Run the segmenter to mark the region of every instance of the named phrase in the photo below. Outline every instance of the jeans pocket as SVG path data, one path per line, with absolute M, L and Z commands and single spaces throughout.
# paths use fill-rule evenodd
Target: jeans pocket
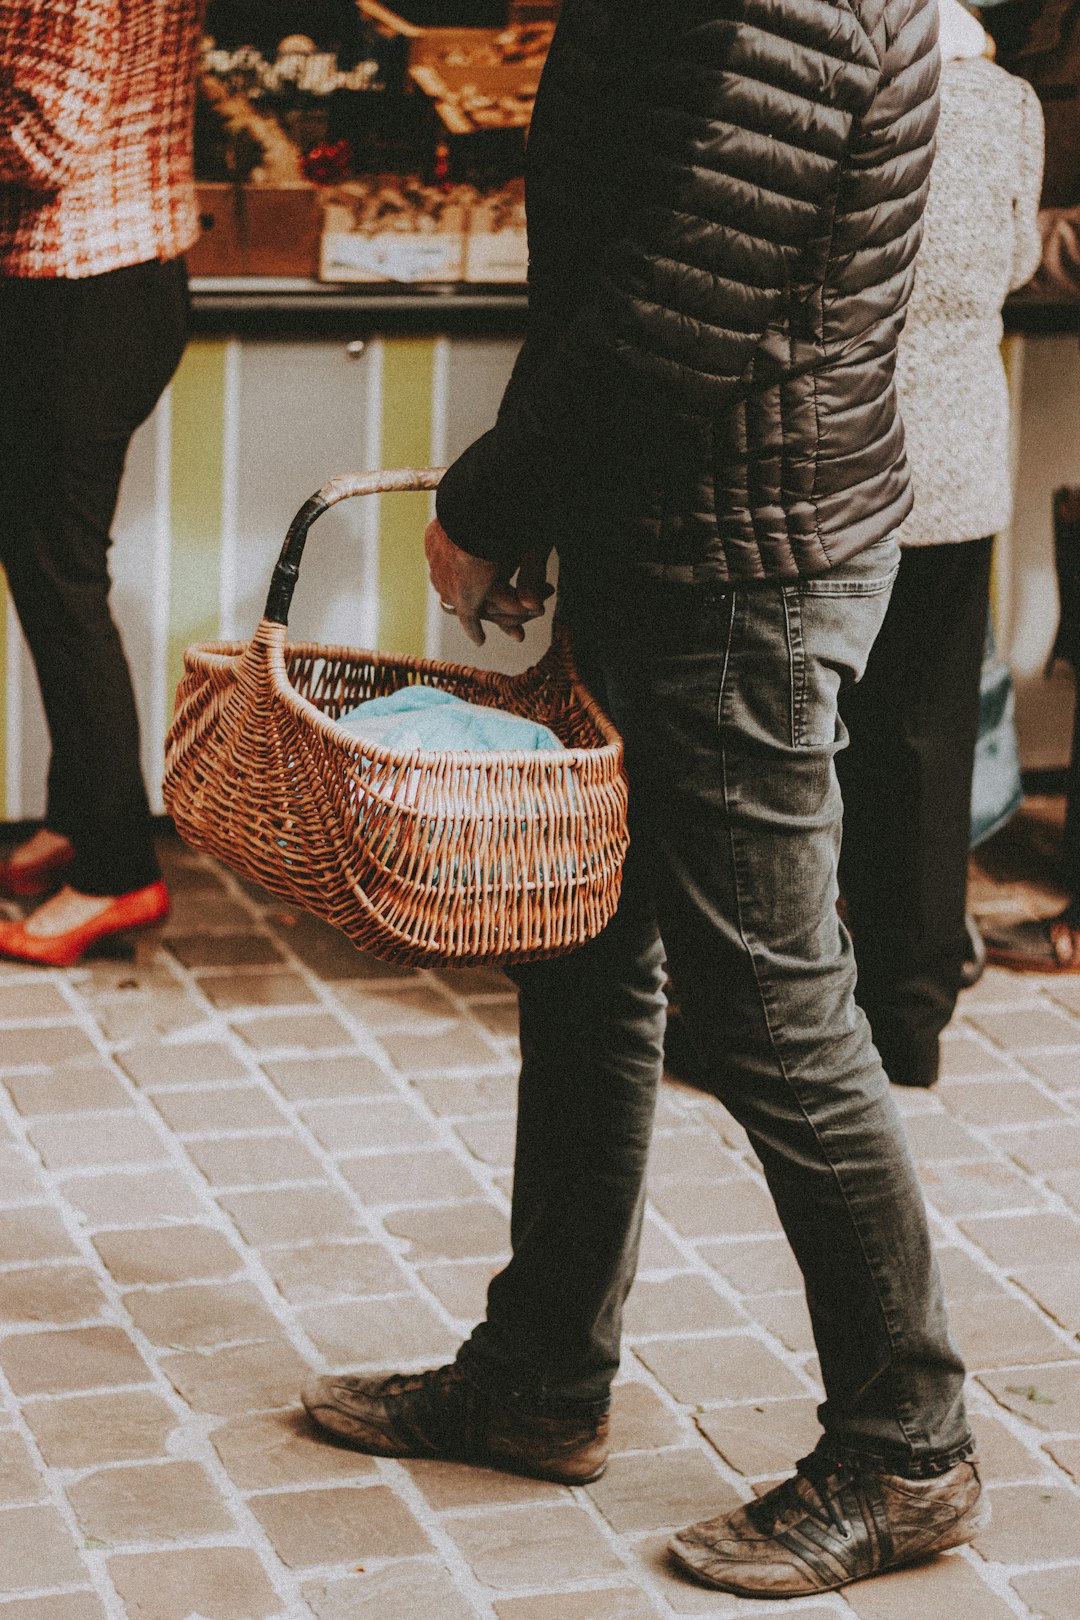
M 899 567 L 901 551 L 895 533 L 890 533 L 865 548 L 847 561 L 837 564 L 826 573 L 800 580 L 796 588 L 805 596 L 844 596 L 872 595 L 891 589 Z
M 885 617 L 897 568 L 893 567 L 888 573 L 867 577 L 805 582 L 783 588 L 791 679 L 792 746 L 813 749 L 838 747 L 845 737 L 839 715 L 840 690 L 862 678 L 871 649 Z

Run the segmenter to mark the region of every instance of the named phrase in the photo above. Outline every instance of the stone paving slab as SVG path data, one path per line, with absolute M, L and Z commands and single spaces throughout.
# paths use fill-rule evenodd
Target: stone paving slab
M 427 973 L 389 968 L 356 954 L 337 935 L 168 842 L 163 851 L 178 904 L 169 925 L 126 962 L 96 960 L 64 973 L 0 966 L 0 1620 L 644 1620 L 647 1616 L 777 1617 L 778 1606 L 727 1597 L 684 1582 L 662 1551 L 670 1528 L 736 1503 L 785 1473 L 815 1442 L 819 1377 L 798 1277 L 745 1135 L 713 1100 L 671 1083 L 661 1097 L 640 1277 L 629 1302 L 609 1474 L 582 1491 L 439 1463 L 372 1459 L 316 1441 L 295 1404 L 297 1387 L 315 1368 L 417 1366 L 448 1356 L 482 1308 L 485 1286 L 507 1250 L 516 1041 L 510 983 L 492 970 Z M 835 1595 L 782 1606 L 801 1620 L 1004 1620 L 1008 1615 L 1080 1620 L 1080 984 L 990 973 L 964 1000 L 947 1040 L 942 1084 L 898 1099 L 932 1211 L 957 1336 L 970 1362 L 972 1409 L 996 1518 L 976 1548 Z M 1053 891 L 996 877 L 991 866 L 975 875 L 975 897 L 997 913 L 1031 899 L 1052 910 Z

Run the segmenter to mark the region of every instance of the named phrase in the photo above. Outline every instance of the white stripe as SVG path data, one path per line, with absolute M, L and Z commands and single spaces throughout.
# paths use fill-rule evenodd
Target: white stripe
M 439 336 L 434 341 L 432 363 L 432 391 L 430 445 L 430 465 L 441 466 L 446 462 L 448 433 L 448 401 L 450 345 L 447 336 Z M 439 607 L 437 594 L 428 582 L 426 587 L 425 652 L 428 657 L 442 657 L 442 637 L 446 617 Z M 429 503 L 429 518 L 435 517 L 435 492 L 432 491 Z
M 154 463 L 153 592 L 149 615 L 152 658 L 151 714 L 156 758 L 160 761 L 163 755 L 165 735 L 171 716 L 167 677 L 171 574 L 171 514 L 172 390 L 171 385 L 160 398 L 154 417 Z M 151 779 L 152 809 L 157 814 L 163 809 L 157 780 L 161 766 Z
M 237 637 L 236 612 L 238 570 L 238 550 L 237 531 L 240 429 L 240 378 L 241 346 L 239 340 L 234 337 L 227 339 L 224 356 L 223 453 L 219 588 L 219 635 L 226 640 Z
M 6 602 L 5 724 L 6 732 L 5 813 L 8 820 L 20 820 L 23 815 L 22 771 L 22 700 L 23 640 L 21 627 L 9 593 Z
M 361 558 L 359 574 L 360 604 L 358 631 L 361 648 L 377 648 L 380 625 L 379 604 L 379 524 L 381 497 L 374 495 L 361 498 Z M 365 421 L 362 449 L 363 470 L 376 470 L 382 467 L 382 427 L 384 344 L 382 338 L 372 338 L 362 359 L 366 369 Z

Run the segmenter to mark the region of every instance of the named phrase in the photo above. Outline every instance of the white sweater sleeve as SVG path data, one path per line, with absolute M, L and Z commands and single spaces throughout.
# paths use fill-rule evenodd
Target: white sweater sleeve
M 1026 81 L 1019 80 L 1021 118 L 1016 191 L 1013 204 L 1013 254 L 1011 288 L 1026 285 L 1038 268 L 1041 256 L 1041 242 L 1038 224 L 1038 208 L 1042 182 L 1044 155 L 1044 123 L 1041 105 L 1033 89 Z

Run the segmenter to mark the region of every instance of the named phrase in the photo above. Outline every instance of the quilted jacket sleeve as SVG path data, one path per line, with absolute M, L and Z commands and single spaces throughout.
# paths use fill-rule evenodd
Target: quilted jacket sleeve
M 0 181 L 48 193 L 60 189 L 80 165 L 87 163 L 99 143 L 108 107 L 119 33 L 119 0 L 0 0 Z
M 811 296 L 829 251 L 841 171 L 854 127 L 879 93 L 887 51 L 882 4 L 815 6 L 828 28 L 809 48 L 799 34 L 799 8 L 774 8 L 728 0 L 666 0 L 626 116 L 602 114 L 593 150 L 588 143 L 591 82 L 575 105 L 567 10 L 545 75 L 546 111 L 530 138 L 531 331 L 504 397 L 495 427 L 471 445 L 447 472 L 436 499 L 440 521 L 455 543 L 512 571 L 524 546 L 544 531 L 545 498 L 561 478 L 588 475 L 587 460 L 602 443 L 605 467 L 634 465 L 635 445 L 650 418 L 708 420 L 721 413 L 749 372 L 765 337 L 783 350 L 791 306 Z M 538 233 L 532 201 L 555 176 L 606 168 L 592 196 L 617 198 L 598 233 L 586 210 L 546 206 Z M 595 240 L 595 261 L 578 280 L 569 316 L 561 321 L 542 261 L 560 227 L 568 240 L 554 254 L 557 265 L 572 260 L 574 232 Z M 861 14 L 874 12 L 875 29 Z

